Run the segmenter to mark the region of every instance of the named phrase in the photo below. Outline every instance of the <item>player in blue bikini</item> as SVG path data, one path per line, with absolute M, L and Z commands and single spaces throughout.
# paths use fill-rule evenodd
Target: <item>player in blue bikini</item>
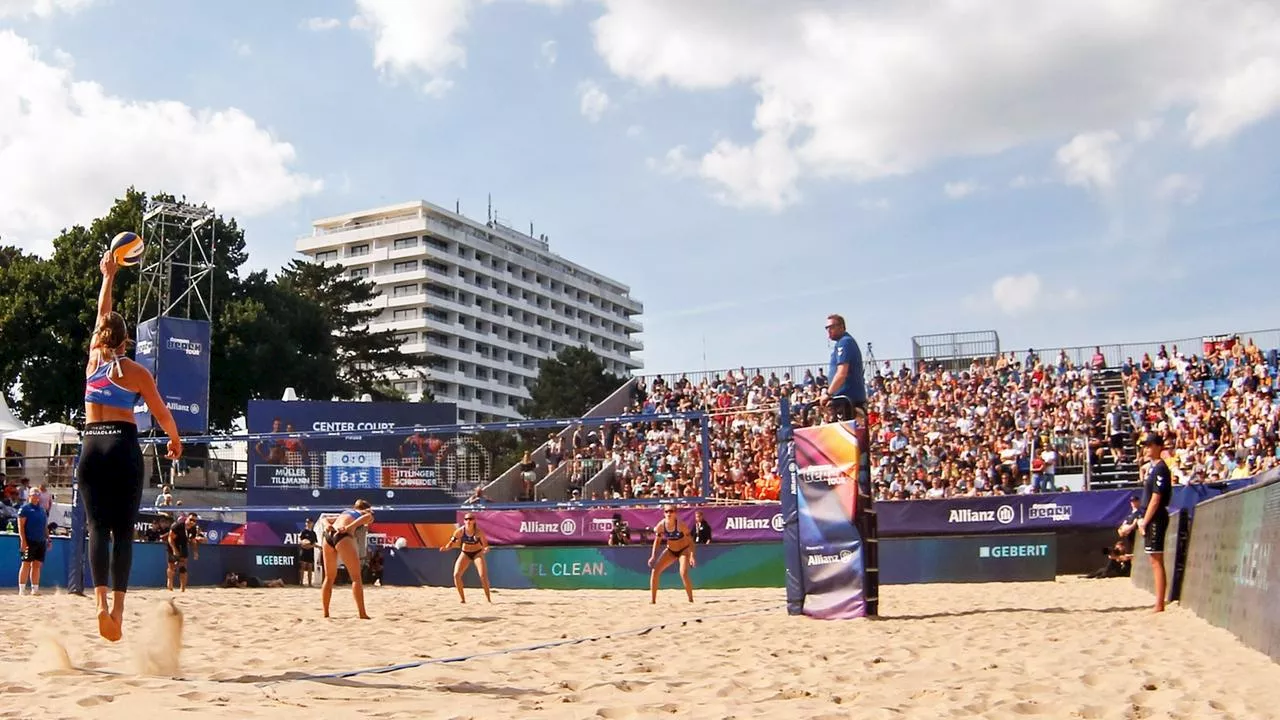
M 464 524 L 455 530 L 448 542 L 440 548 L 442 553 L 457 545 L 461 550 L 454 567 L 454 582 L 462 603 L 466 603 L 463 581 L 463 576 L 468 566 L 474 562 L 482 585 L 487 602 L 491 603 L 490 588 L 485 557 L 489 547 L 487 538 L 479 527 L 473 513 L 468 512 L 464 517 Z
M 324 569 L 324 580 L 322 586 L 322 597 L 323 617 L 328 618 L 333 587 L 336 581 L 339 559 L 346 568 L 351 579 L 353 596 L 361 619 L 370 619 L 365 609 L 361 571 L 361 565 L 354 535 L 355 530 L 373 522 L 374 515 L 370 504 L 364 500 L 357 500 L 352 507 L 342 512 L 335 518 L 327 518 L 323 534 L 322 548 Z
M 679 573 L 689 601 L 693 603 L 693 590 L 689 572 L 690 567 L 696 567 L 695 550 L 692 534 L 688 526 L 679 519 L 673 506 L 663 507 L 664 520 L 654 527 L 654 543 L 648 565 L 652 569 L 650 578 L 651 604 L 656 604 L 656 600 L 660 575 L 671 564 L 679 561 Z M 661 544 L 666 544 L 666 549 L 658 556 Z

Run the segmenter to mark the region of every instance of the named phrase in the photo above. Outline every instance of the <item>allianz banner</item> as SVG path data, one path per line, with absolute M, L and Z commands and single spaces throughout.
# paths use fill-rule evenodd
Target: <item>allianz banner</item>
M 482 511 L 477 513 L 479 527 L 493 545 L 537 545 L 606 544 L 613 529 L 615 513 L 627 525 L 631 543 L 652 543 L 653 529 L 662 519 L 661 509 L 602 509 L 576 510 L 516 510 Z M 781 537 L 782 519 L 779 504 L 728 507 L 708 507 L 701 510 L 710 527 L 712 543 L 775 541 Z M 680 520 L 694 530 L 695 510 L 681 507 L 677 509 Z M 460 525 L 465 512 L 457 512 L 457 521 Z
M 886 502 L 876 502 L 880 537 L 1049 530 L 1117 527 L 1129 514 L 1129 498 L 1135 494 L 1135 490 L 1115 490 L 1067 493 L 1061 493 Z
M 136 329 L 135 361 L 145 368 L 155 377 L 158 391 L 174 418 L 179 431 L 185 433 L 206 433 L 208 429 L 208 409 L 211 327 L 208 321 L 161 316 L 139 323 Z M 141 432 L 151 428 L 154 420 L 144 401 L 134 407 L 135 419 Z

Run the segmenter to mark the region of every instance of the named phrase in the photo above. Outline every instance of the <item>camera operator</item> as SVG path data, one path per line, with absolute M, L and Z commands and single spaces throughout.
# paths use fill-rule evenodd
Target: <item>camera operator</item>
M 608 545 L 613 546 L 620 546 L 629 544 L 630 531 L 627 523 L 622 517 L 620 513 L 615 513 L 612 518 L 613 522 L 608 541 Z

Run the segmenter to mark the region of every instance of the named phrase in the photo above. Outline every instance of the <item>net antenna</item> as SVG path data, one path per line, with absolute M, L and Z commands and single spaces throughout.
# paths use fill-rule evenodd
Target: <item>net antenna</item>
M 146 243 L 157 249 L 155 253 L 149 252 L 139 274 L 139 294 L 137 322 L 160 316 L 180 317 L 212 321 L 214 264 L 217 245 L 215 211 L 211 208 L 183 203 L 149 199 L 144 213 L 142 234 Z

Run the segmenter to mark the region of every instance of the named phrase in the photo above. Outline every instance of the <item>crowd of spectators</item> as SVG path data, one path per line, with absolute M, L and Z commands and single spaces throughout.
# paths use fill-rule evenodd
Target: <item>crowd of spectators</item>
M 1280 465 L 1277 455 L 1280 430 L 1280 400 L 1276 394 L 1277 359 L 1275 351 L 1265 352 L 1250 339 L 1245 343 L 1234 337 L 1224 342 L 1207 342 L 1200 352 L 1188 356 L 1175 345 L 1170 350 L 1161 345 L 1154 358 L 1147 354 L 1138 363 L 1129 357 L 1122 367 L 1133 425 L 1139 434 L 1154 432 L 1165 437 L 1170 456 L 1166 461 L 1177 480 L 1182 483 L 1213 482 L 1250 477 Z
M 880 363 L 867 371 L 868 415 L 872 430 L 872 479 L 880 500 L 931 499 L 1050 492 L 1066 489 L 1058 475 L 1082 476 L 1087 460 L 1124 462 L 1129 482 L 1138 481 L 1140 440 L 1151 431 L 1164 435 L 1171 468 L 1179 482 L 1209 482 L 1250 476 L 1277 465 L 1277 434 L 1280 429 L 1280 405 L 1275 394 L 1277 352 L 1265 353 L 1251 342 L 1230 344 L 1188 359 L 1174 347 L 1118 367 L 1123 383 L 1106 393 L 1096 380 L 1108 365 L 1099 347 L 1085 363 L 1073 363 L 1064 351 L 1045 359 L 1033 350 L 978 359 L 961 368 L 922 364 L 911 367 Z M 628 412 L 634 415 L 699 411 L 709 415 L 711 496 L 729 500 L 777 500 L 781 483 L 776 470 L 779 401 L 785 396 L 793 407 L 792 423 L 799 427 L 824 420 L 819 400 L 828 382 L 823 369 L 803 370 L 800 376 L 740 368 L 722 373 L 643 377 L 636 382 Z M 702 475 L 700 426 L 690 421 L 575 428 L 571 439 L 553 446 L 551 467 L 570 462 L 571 497 L 586 499 L 674 498 L 698 494 Z M 583 484 L 609 462 L 617 469 L 609 486 L 585 490 Z

